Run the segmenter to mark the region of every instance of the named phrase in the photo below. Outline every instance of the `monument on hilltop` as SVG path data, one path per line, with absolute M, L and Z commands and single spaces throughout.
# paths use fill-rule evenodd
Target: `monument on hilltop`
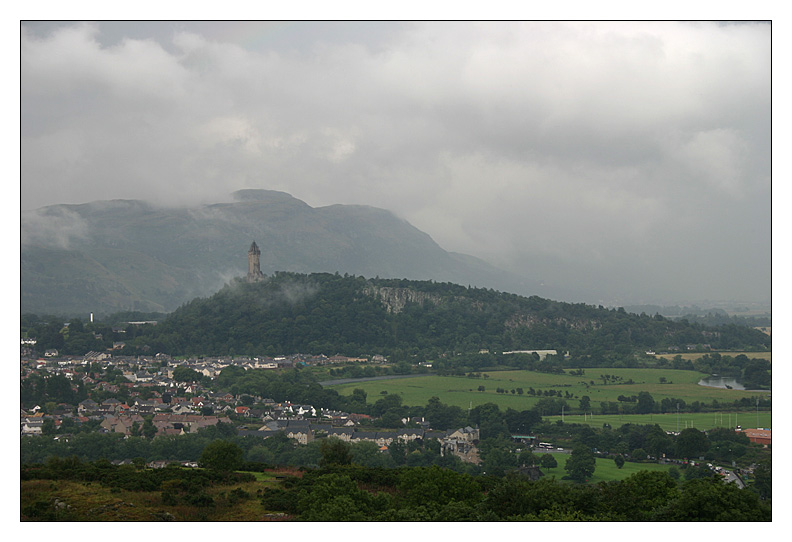
M 247 282 L 255 282 L 263 280 L 265 277 L 260 269 L 260 255 L 261 253 L 257 245 L 254 240 L 248 252 L 248 272 L 246 278 Z

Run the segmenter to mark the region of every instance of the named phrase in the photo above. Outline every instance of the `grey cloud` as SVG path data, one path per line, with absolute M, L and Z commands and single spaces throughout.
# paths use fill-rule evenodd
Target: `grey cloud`
M 21 244 L 65 249 L 72 248 L 74 241 L 83 241 L 91 235 L 88 225 L 80 215 L 65 208 L 61 207 L 54 209 L 41 209 L 21 213 Z
M 314 206 L 349 202 L 385 207 L 432 235 L 445 249 L 480 255 L 506 267 L 621 295 L 619 290 L 684 298 L 769 298 L 770 82 L 770 27 L 765 24 L 724 25 L 699 23 L 485 23 L 274 24 L 194 23 L 22 25 L 22 206 L 27 209 L 55 203 L 138 197 L 170 206 L 215 201 L 242 187 L 284 190 Z M 712 266 L 734 269 L 722 278 L 710 279 Z M 729 253 L 750 254 L 751 264 L 735 264 Z M 680 273 L 668 259 L 682 259 L 690 273 Z

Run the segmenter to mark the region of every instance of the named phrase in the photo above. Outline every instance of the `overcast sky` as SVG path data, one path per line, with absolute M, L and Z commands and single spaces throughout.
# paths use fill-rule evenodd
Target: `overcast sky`
M 187 205 L 228 200 L 232 191 L 244 188 L 281 189 L 313 206 L 346 203 L 384 207 L 431 235 L 446 250 L 467 253 L 531 277 L 593 293 L 582 301 L 615 304 L 717 301 L 769 302 L 770 294 L 771 221 L 770 216 L 771 29 L 769 24 L 643 22 L 535 23 L 297 23 L 120 22 L 114 23 L 23 23 L 21 41 L 21 209 L 115 198 L 141 199 L 165 205 Z

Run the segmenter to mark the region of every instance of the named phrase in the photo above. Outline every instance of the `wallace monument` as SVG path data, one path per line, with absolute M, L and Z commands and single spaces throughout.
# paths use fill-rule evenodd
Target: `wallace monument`
M 247 282 L 257 282 L 263 280 L 265 277 L 260 269 L 260 255 L 261 253 L 257 245 L 254 240 L 248 252 L 248 272 L 246 278 Z

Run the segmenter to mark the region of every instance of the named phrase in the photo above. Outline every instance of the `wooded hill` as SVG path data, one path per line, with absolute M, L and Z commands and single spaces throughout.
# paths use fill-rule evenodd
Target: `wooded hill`
M 613 355 L 626 359 L 646 349 L 687 351 L 689 345 L 709 345 L 713 349 L 770 350 L 771 338 L 755 329 L 734 325 L 711 327 L 656 316 L 630 314 L 623 310 L 552 301 L 534 296 L 528 297 L 447 283 L 371 278 L 334 274 L 301 274 L 280 272 L 257 284 L 235 280 L 209 298 L 198 298 L 180 307 L 156 326 L 148 326 L 126 342 L 129 349 L 178 355 L 219 355 L 340 354 L 352 356 L 384 354 L 396 361 L 420 354 L 427 357 L 453 353 L 486 351 L 497 352 L 533 349 L 556 349 L 590 365 L 613 361 Z

